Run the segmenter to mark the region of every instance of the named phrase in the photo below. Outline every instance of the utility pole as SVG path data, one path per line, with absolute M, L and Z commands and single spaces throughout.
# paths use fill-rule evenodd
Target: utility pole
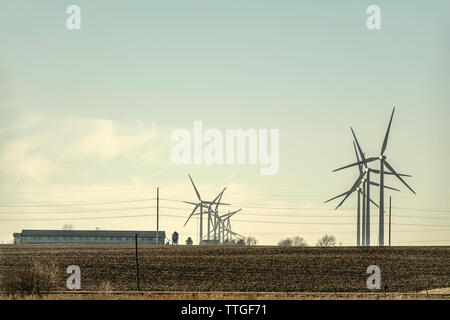
M 199 244 L 200 245 L 202 244 L 203 232 L 203 203 L 201 203 L 200 206 L 200 232 L 199 239 L 200 237 Z
M 391 246 L 391 195 L 389 198 L 389 246 Z
M 366 246 L 366 181 L 363 182 L 362 201 L 362 227 L 361 225 L 362 231 L 362 246 Z
M 157 227 L 156 244 L 159 244 L 159 187 L 157 187 L 157 222 L 156 220 Z
M 360 233 L 361 235 L 360 226 L 361 222 L 360 221 L 360 211 L 361 193 L 359 186 L 357 189 L 358 194 L 357 203 L 357 246 L 360 246 Z
M 138 253 L 138 234 L 135 234 L 135 244 L 136 262 L 136 273 L 137 287 L 137 291 L 140 291 L 140 287 L 139 270 Z
M 367 178 L 366 193 L 367 197 L 366 202 L 366 246 L 370 246 L 370 169 L 367 169 Z

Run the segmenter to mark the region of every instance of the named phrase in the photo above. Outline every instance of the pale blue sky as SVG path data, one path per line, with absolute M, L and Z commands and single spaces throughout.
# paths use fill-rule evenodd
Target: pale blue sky
M 248 206 L 301 207 L 298 211 L 291 210 L 287 213 L 296 217 L 261 216 L 269 211 L 276 215 L 287 214 L 280 209 L 245 208 L 234 224 L 237 232 L 255 236 L 264 244 L 272 244 L 287 235 L 303 235 L 311 245 L 323 232 L 333 233 L 345 244 L 354 244 L 354 210 L 334 212 L 323 201 L 348 189 L 357 175 L 356 170 L 331 174 L 332 169 L 354 160 L 349 126 L 353 126 L 366 152 L 371 155 L 378 155 L 392 106 L 397 106 L 387 154 L 391 164 L 400 171 L 412 174 L 411 184 L 419 195 L 413 196 L 392 178 L 388 183 L 403 190 L 394 199 L 399 233 L 394 234 L 398 244 L 448 244 L 450 225 L 449 148 L 450 56 L 449 1 L 356 1 L 349 1 L 174 1 L 134 1 L 130 3 L 101 1 L 2 1 L 0 13 L 0 179 L 1 203 L 69 202 L 143 198 L 154 189 L 135 189 L 157 186 L 171 199 L 193 200 L 194 195 L 187 178 L 189 171 L 205 193 L 229 186 L 226 201 Z M 177 127 L 191 128 L 194 120 L 202 120 L 206 128 L 280 128 L 280 170 L 277 176 L 259 176 L 259 166 L 175 166 L 170 163 L 170 132 Z M 71 220 L 71 217 L 143 214 L 142 210 L 70 214 L 62 213 L 29 215 L 36 221 L 13 221 L 28 208 L 1 208 L 0 241 L 10 241 L 12 233 L 24 228 L 58 228 L 64 223 L 73 223 L 76 228 L 154 228 L 154 221 L 146 218 L 103 220 Z M 183 218 L 167 217 L 161 226 L 170 233 L 177 229 L 183 241 L 189 235 L 196 237 L 195 224 L 182 229 Z M 375 3 L 381 7 L 382 28 L 379 32 L 366 29 L 366 7 Z M 82 14 L 81 31 L 66 30 L 66 7 L 71 4 L 80 5 Z M 285 222 L 296 221 L 297 225 L 244 222 L 238 219 Z M 166 208 L 166 214 L 186 216 L 188 211 Z M 446 211 L 415 211 L 401 208 L 443 209 Z M 59 214 L 68 221 L 48 221 Z M 374 223 L 371 238 L 376 242 L 377 227 Z M 353 196 L 346 204 L 347 209 L 355 207 Z M 306 217 L 317 213 L 334 217 Z M 330 221 L 349 225 L 322 225 Z M 91 193 L 79 192 L 87 189 L 97 190 Z M 377 219 L 374 207 L 372 221 Z

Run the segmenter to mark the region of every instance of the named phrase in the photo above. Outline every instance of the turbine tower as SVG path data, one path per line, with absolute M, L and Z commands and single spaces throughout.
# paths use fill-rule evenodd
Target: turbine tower
M 409 186 L 386 160 L 385 152 L 386 150 L 391 126 L 395 110 L 395 106 L 392 111 L 392 112 L 387 130 L 385 136 L 381 150 L 379 158 L 380 162 L 380 199 L 379 222 L 379 245 L 384 247 L 384 186 L 384 166 L 386 166 L 390 171 L 392 173 L 412 192 L 416 194 L 414 190 Z

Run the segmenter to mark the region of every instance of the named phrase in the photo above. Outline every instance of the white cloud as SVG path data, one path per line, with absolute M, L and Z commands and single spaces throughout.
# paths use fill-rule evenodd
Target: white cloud
M 24 142 L 11 142 L 0 148 L 0 170 L 6 175 L 12 175 L 16 182 L 25 177 L 30 179 L 38 183 L 44 183 L 47 179 L 49 175 L 55 168 L 50 161 L 41 155 L 34 152 L 32 146 Z
M 94 125 L 95 129 L 81 138 L 74 146 L 75 150 L 85 155 L 92 156 L 97 156 L 102 160 L 108 160 L 116 157 L 133 149 L 141 147 L 156 136 L 156 130 L 154 127 L 149 131 L 148 129 L 144 129 L 137 124 L 133 126 L 122 126 L 111 120 L 90 120 Z
M 57 117 L 51 117 L 39 115 L 28 115 L 17 120 L 14 128 L 0 130 L 0 171 L 13 180 L 8 183 L 18 183 L 23 177 L 40 184 L 47 181 L 52 173 L 66 174 L 58 178 L 79 176 L 90 173 L 80 168 L 88 168 L 95 161 L 107 162 L 115 159 L 123 155 L 131 155 L 132 162 L 121 162 L 133 168 L 137 163 L 146 164 L 159 161 L 156 159 L 143 156 L 151 149 L 157 156 L 162 158 L 159 143 L 155 138 L 159 134 L 156 125 L 148 126 L 139 121 L 127 122 L 120 122 L 108 119 Z

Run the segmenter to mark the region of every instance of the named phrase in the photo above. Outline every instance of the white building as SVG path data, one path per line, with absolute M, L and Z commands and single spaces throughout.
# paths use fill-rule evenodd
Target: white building
M 34 244 L 57 243 L 82 243 L 105 244 L 129 244 L 134 243 L 136 234 L 138 237 L 138 243 L 145 244 L 165 244 L 165 232 L 163 231 L 155 232 L 157 231 L 118 231 L 96 230 L 22 230 L 22 232 L 13 234 L 15 244 Z

